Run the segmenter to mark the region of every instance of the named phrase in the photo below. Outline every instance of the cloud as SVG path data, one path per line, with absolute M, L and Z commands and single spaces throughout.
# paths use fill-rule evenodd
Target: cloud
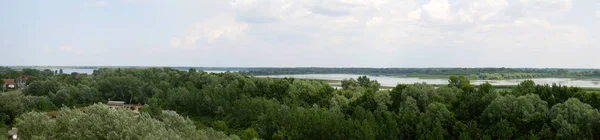
M 464 0 L 460 2 L 462 2 L 466 3 L 464 7 L 461 7 L 461 11 L 462 11 L 466 12 L 464 13 L 479 20 L 483 20 L 484 21 L 489 19 L 499 14 L 502 10 L 506 9 L 509 5 L 507 0 Z
M 249 61 L 268 56 L 282 55 L 279 61 L 283 64 L 293 63 L 297 66 L 316 66 L 306 62 L 298 62 L 297 58 L 309 59 L 318 58 L 331 60 L 344 59 L 343 63 L 336 63 L 336 67 L 352 65 L 369 66 L 375 65 L 396 66 L 401 63 L 413 66 L 423 66 L 430 63 L 450 65 L 465 61 L 478 66 L 506 66 L 503 54 L 516 54 L 510 60 L 513 66 L 521 66 L 538 61 L 554 60 L 559 63 L 592 56 L 587 54 L 578 55 L 574 50 L 564 46 L 576 46 L 583 50 L 588 50 L 591 43 L 586 29 L 581 27 L 554 24 L 544 15 L 534 14 L 541 9 L 549 10 L 551 9 L 534 7 L 559 7 L 554 11 L 569 11 L 569 0 L 559 0 L 555 3 L 535 4 L 544 2 L 533 0 L 528 1 L 488 0 L 433 0 L 420 4 L 414 0 L 372 0 L 368 1 L 354 0 L 293 1 L 283 0 L 236 0 L 228 4 L 232 10 L 225 14 L 194 23 L 179 35 L 170 39 L 171 48 L 211 48 L 206 52 L 214 52 L 210 46 L 247 46 L 257 51 L 250 55 L 243 52 L 231 52 L 232 55 L 246 56 Z M 416 56 L 417 52 L 449 57 L 442 62 L 433 62 L 435 58 Z M 483 59 L 474 61 L 460 56 L 467 55 L 479 56 Z M 571 58 L 561 60 L 555 55 L 564 55 Z M 415 63 L 395 61 L 404 59 L 414 61 Z M 540 56 L 530 60 L 531 54 Z M 512 14 L 516 11 L 520 12 L 527 11 L 522 14 Z M 333 52 L 327 51 L 332 49 L 337 50 Z M 541 62 L 540 66 L 547 65 Z M 485 56 L 495 56 L 490 58 Z
M 600 18 L 600 10 L 599 10 L 597 11 L 596 12 L 596 16 Z
M 64 45 L 59 47 L 60 52 L 71 54 L 75 54 L 80 55 L 85 54 L 85 51 L 80 49 L 76 49 L 69 45 Z M 46 49 L 45 49 L 46 52 L 50 51 Z
M 170 46 L 173 48 L 178 48 L 180 47 L 182 43 L 181 39 L 177 38 L 178 37 L 173 37 L 170 41 Z
M 433 20 L 436 21 L 449 21 L 454 19 L 453 15 L 451 14 L 450 7 L 448 0 L 431 0 L 430 2 L 422 6 L 423 11 Z
M 177 37 L 172 37 L 170 41 L 171 48 L 194 48 L 198 46 L 204 46 L 213 44 L 221 42 L 236 41 L 244 37 L 245 31 L 249 28 L 247 23 L 241 23 L 230 17 L 214 17 L 197 22 L 191 25 L 183 32 L 181 36 Z
M 545 17 L 561 15 L 562 14 L 569 11 L 572 8 L 573 4 L 572 5 L 573 0 L 520 0 L 520 4 L 521 4 L 525 13 L 530 16 L 539 17 Z
M 108 3 L 104 1 L 87 1 L 89 2 L 85 2 L 84 5 L 84 6 L 91 7 L 104 7 L 108 5 Z
M 430 23 L 437 24 L 455 24 L 468 23 L 472 23 L 473 21 L 472 17 L 465 10 L 461 9 L 456 12 L 452 11 L 452 9 L 456 9 L 456 5 L 451 4 L 448 0 L 432 0 L 427 3 L 423 5 L 419 8 L 414 10 L 407 14 L 410 19 L 417 20 L 426 21 Z
M 60 51 L 69 52 L 73 50 L 73 47 L 69 46 L 62 46 L 58 49 L 62 50 Z

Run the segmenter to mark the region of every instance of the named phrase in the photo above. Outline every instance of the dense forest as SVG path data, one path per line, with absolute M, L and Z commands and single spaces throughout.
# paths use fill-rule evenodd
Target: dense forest
M 400 84 L 390 90 L 380 90 L 380 83 L 365 76 L 342 80 L 342 88 L 336 89 L 321 81 L 286 78 L 281 79 L 257 78 L 241 73 L 208 73 L 192 69 L 185 71 L 167 68 L 127 69 L 113 69 L 105 68 L 88 75 L 74 73 L 64 74 L 48 71 L 24 70 L 16 74 L 34 76 L 22 92 L 1 93 L 0 98 L 0 125 L 19 128 L 20 138 L 25 139 L 246 139 L 260 138 L 269 140 L 294 139 L 455 139 L 467 140 L 472 139 L 600 139 L 600 93 L 584 91 L 580 88 L 555 85 L 536 85 L 532 80 L 526 80 L 511 90 L 496 90 L 494 86 L 488 83 L 476 86 L 471 84 L 467 76 L 449 76 L 449 85 L 437 87 L 424 83 Z M 118 100 L 133 104 L 145 104 L 141 115 L 136 115 L 122 109 L 112 109 L 104 105 L 109 100 Z M 453 75 L 465 75 L 473 72 L 457 73 L 447 72 Z M 500 73 L 502 69 L 496 69 L 489 72 Z M 52 118 L 47 112 L 56 112 Z
M 485 80 L 516 79 L 538 78 L 551 77 L 555 78 L 557 77 L 580 78 L 600 78 L 600 70 L 588 69 L 546 69 L 524 68 L 328 68 L 311 67 L 307 68 L 252 68 L 241 72 L 250 75 L 266 75 L 289 74 L 353 74 L 376 75 L 400 75 L 412 77 L 449 77 L 454 75 L 459 76 L 464 76 L 472 80 L 480 79 Z

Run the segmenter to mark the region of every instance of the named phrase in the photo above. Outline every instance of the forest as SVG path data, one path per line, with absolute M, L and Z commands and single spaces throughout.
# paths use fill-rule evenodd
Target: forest
M 447 78 L 451 76 L 464 76 L 472 80 L 491 80 L 514 79 L 543 78 L 549 78 L 547 77 L 556 78 L 560 77 L 567 78 L 600 78 L 600 70 L 594 69 L 557 69 L 547 68 L 543 69 L 537 68 L 332 68 L 310 67 L 306 67 L 304 68 L 301 67 L 297 68 L 251 68 L 240 72 L 249 75 L 268 75 L 291 74 L 352 74 L 375 75 L 403 76 L 429 78 L 441 78 L 439 77 Z
M 40 71 L 31 69 L 1 74 L 6 76 L 33 76 L 27 83 L 27 89 L 0 94 L 0 128 L 17 127 L 22 139 L 223 139 L 257 139 L 276 140 L 299 139 L 358 139 L 362 140 L 381 139 L 425 139 L 429 140 L 452 139 L 468 140 L 479 139 L 600 139 L 600 92 L 585 91 L 580 88 L 557 85 L 539 85 L 528 79 L 511 90 L 498 90 L 491 84 L 472 85 L 467 75 L 473 72 L 456 73 L 439 70 L 432 71 L 456 76 L 448 76 L 449 85 L 435 87 L 426 83 L 399 84 L 390 90 L 381 90 L 379 82 L 366 76 L 343 80 L 341 88 L 337 89 L 322 81 L 287 78 L 259 78 L 250 76 L 259 72 L 239 73 L 235 72 L 209 73 L 192 69 L 185 71 L 168 68 L 123 69 L 102 68 L 89 75 L 73 73 L 67 74 L 48 70 Z M 124 109 L 112 109 L 103 104 L 110 100 L 124 101 L 130 104 L 144 104 L 142 111 L 138 116 Z M 489 73 L 516 72 L 531 73 L 527 70 L 495 69 Z M 534 69 L 532 73 L 553 73 Z M 579 73 L 595 73 L 587 71 Z

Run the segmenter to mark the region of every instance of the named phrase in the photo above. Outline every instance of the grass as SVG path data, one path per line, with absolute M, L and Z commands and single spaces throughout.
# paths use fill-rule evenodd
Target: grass
M 0 139 L 5 139 L 7 136 L 5 133 L 9 132 L 8 131 L 6 128 L 2 127 L 0 127 Z

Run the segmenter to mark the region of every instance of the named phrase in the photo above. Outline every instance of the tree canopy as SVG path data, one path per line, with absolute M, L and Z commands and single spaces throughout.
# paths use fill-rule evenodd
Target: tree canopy
M 20 93 L 4 93 L 0 95 L 0 118 L 5 124 L 19 128 L 22 139 L 242 139 L 416 139 L 600 139 L 600 93 L 585 91 L 580 88 L 557 85 L 538 85 L 531 81 L 525 81 L 512 90 L 498 90 L 489 82 L 474 87 L 466 76 L 451 76 L 448 85 L 434 86 L 426 83 L 400 84 L 389 90 L 381 90 L 378 82 L 365 76 L 342 80 L 342 88 L 336 89 L 323 81 L 288 78 L 260 78 L 234 72 L 214 73 L 193 70 L 179 70 L 170 68 L 116 69 L 102 68 L 89 75 L 59 74 L 50 76 L 40 76 Z M 140 115 L 124 109 L 113 109 L 101 104 L 110 100 L 145 105 Z M 47 112 L 55 112 L 55 119 Z M 38 71 L 42 75 L 46 71 Z

